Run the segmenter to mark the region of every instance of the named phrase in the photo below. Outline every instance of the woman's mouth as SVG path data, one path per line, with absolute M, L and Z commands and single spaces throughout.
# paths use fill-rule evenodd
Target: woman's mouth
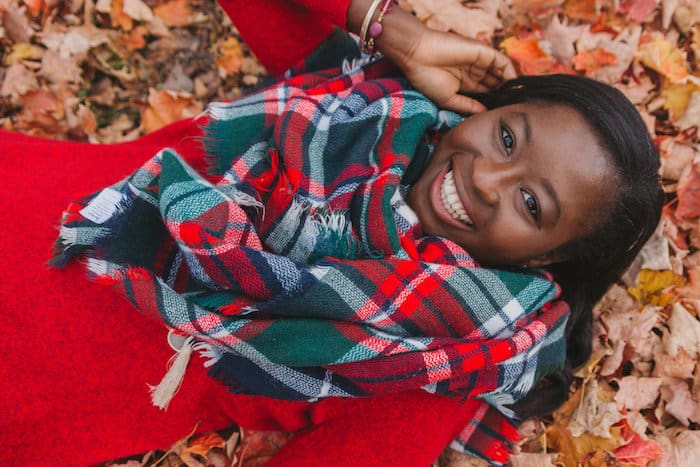
M 457 193 L 455 185 L 453 172 L 450 168 L 444 177 L 440 189 L 440 198 L 446 210 L 452 218 L 468 226 L 473 226 L 473 222 L 466 212 L 463 204 Z

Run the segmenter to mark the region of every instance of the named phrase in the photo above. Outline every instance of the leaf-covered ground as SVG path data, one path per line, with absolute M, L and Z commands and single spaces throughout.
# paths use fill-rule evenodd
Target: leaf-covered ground
M 668 196 L 661 226 L 634 266 L 598 306 L 594 331 L 594 351 L 591 360 L 580 370 L 569 401 L 551 419 L 527 421 L 521 428 L 523 441 L 513 459 L 513 466 L 641 465 L 668 466 L 696 466 L 700 461 L 700 162 L 700 0 L 402 0 L 401 4 L 433 28 L 453 31 L 491 43 L 505 51 L 525 74 L 564 72 L 584 74 L 619 87 L 637 105 L 661 153 L 663 183 Z M 208 101 L 235 97 L 264 77 L 265 72 L 240 40 L 230 22 L 212 0 L 0 0 L 0 127 L 38 135 L 96 142 L 113 142 L 131 139 L 178 119 L 198 114 Z M 116 465 L 259 465 L 286 441 L 287 434 L 242 431 L 234 427 L 226 431 L 199 436 L 185 436 L 171 447 L 112 463 Z M 441 465 L 482 465 L 477 461 L 447 451 L 440 460 Z

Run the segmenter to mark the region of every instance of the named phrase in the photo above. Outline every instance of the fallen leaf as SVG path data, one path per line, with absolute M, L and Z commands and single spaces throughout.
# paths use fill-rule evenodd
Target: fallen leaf
M 617 405 L 618 410 L 638 410 L 653 407 L 656 400 L 659 395 L 659 389 L 663 381 L 661 378 L 652 378 L 644 377 L 626 376 L 617 381 L 619 389 L 614 398 Z
M 591 22 L 595 22 L 599 15 L 598 6 L 598 2 L 595 0 L 566 0 L 563 5 L 563 10 L 566 16 L 572 19 L 577 19 Z
M 513 467 L 555 467 L 554 461 L 556 457 L 556 454 L 540 453 L 521 453 L 517 454 L 511 455 L 510 460 L 510 465 Z
M 552 57 L 543 51 L 538 40 L 534 37 L 522 39 L 514 37 L 510 37 L 501 42 L 500 46 L 510 58 L 517 63 L 522 73 L 528 75 L 535 75 L 553 73 L 573 73 L 573 70 L 558 62 Z
M 665 98 L 664 108 L 670 110 L 670 117 L 673 121 L 677 119 L 686 111 L 691 97 L 694 92 L 700 91 L 700 87 L 692 83 L 680 83 L 664 82 L 661 92 L 661 96 Z
M 124 11 L 124 0 L 111 0 L 111 3 L 109 12 L 112 23 L 112 25 L 120 27 L 127 32 L 133 28 L 133 21 L 131 17 Z
M 697 161 L 693 160 L 685 169 L 681 174 L 676 191 L 678 202 L 674 215 L 675 218 L 679 220 L 691 219 L 700 217 L 700 166 Z
M 496 29 L 502 28 L 502 24 L 498 16 L 499 1 L 483 1 L 472 3 L 466 3 L 459 0 L 404 0 L 401 4 L 412 8 L 419 20 L 423 21 L 430 28 L 443 31 L 451 31 L 469 38 L 490 40 Z
M 653 376 L 665 378 L 671 378 L 688 379 L 692 378 L 695 365 L 695 361 L 682 346 L 674 357 L 665 353 L 657 353 L 655 356 L 655 366 Z
M 616 55 L 602 48 L 598 48 L 592 51 L 586 51 L 578 53 L 577 55 L 573 57 L 572 61 L 574 68 L 579 71 L 584 71 L 587 76 L 592 76 L 594 72 L 603 66 L 616 63 L 617 59 Z
M 673 18 L 674 21 L 681 31 L 687 34 L 691 32 L 692 29 L 695 25 L 700 24 L 700 3 L 695 0 L 679 0 L 677 5 L 674 11 Z
M 684 348 L 691 357 L 696 358 L 700 350 L 700 324 L 697 319 L 690 314 L 682 305 L 677 303 L 673 305 L 671 315 L 668 321 L 669 331 L 664 333 L 663 342 L 666 353 L 674 357 L 678 354 L 680 348 Z
M 153 13 L 150 7 L 140 0 L 123 0 L 123 12 L 134 20 L 139 21 L 150 21 L 153 17 Z
M 700 156 L 700 152 L 692 145 L 685 143 L 680 143 L 673 139 L 667 138 L 660 143 L 659 147 L 661 158 L 661 168 L 660 173 L 664 179 L 675 181 L 679 181 L 686 169 L 691 167 L 692 163 L 696 157 Z M 688 216 L 693 218 L 695 209 L 688 205 L 687 201 L 694 201 L 694 199 L 687 199 L 684 190 L 690 187 L 685 186 L 682 190 L 684 200 L 681 213 L 675 214 L 681 218 Z
M 626 444 L 618 447 L 613 450 L 613 454 L 618 462 L 628 464 L 632 464 L 640 466 L 645 466 L 651 461 L 660 459 L 663 455 L 663 451 L 660 445 L 656 442 L 650 439 L 646 439 L 632 429 L 625 419 L 621 425 L 622 430 L 621 435 L 626 441 Z
M 558 15 L 554 15 L 544 30 L 544 36 L 552 44 L 551 55 L 558 61 L 567 66 L 571 66 L 572 59 L 576 54 L 575 42 L 584 32 L 588 28 L 584 25 L 569 25 L 565 17 L 562 20 Z
M 183 26 L 191 24 L 194 15 L 190 7 L 190 2 L 187 0 L 170 0 L 155 7 L 153 11 L 156 16 L 167 26 Z
M 648 22 L 652 21 L 655 15 L 658 2 L 657 0 L 623 0 L 620 4 L 618 11 L 622 13 L 628 13 L 631 20 L 638 22 Z
M 255 467 L 263 465 L 283 447 L 292 436 L 291 434 L 277 431 L 268 431 L 246 430 L 242 430 L 241 441 L 236 451 L 237 456 L 242 464 L 248 467 Z
M 686 381 L 678 379 L 668 379 L 661 388 L 661 395 L 665 402 L 665 410 L 683 425 L 688 427 L 691 422 L 700 422 L 700 408 L 697 403 L 693 399 Z
M 623 417 L 617 408 L 615 402 L 608 402 L 604 401 L 599 398 L 599 387 L 597 379 L 591 379 L 586 386 L 584 392 L 580 405 L 572 415 L 568 425 L 569 430 L 574 437 L 578 437 L 586 433 L 603 438 L 611 438 L 610 428 Z
M 640 46 L 636 56 L 645 65 L 660 73 L 668 78 L 673 82 L 679 82 L 688 76 L 688 66 L 685 52 L 675 46 L 670 42 L 660 33 L 654 33 L 648 37 Z
M 662 448 L 663 455 L 660 459 L 649 464 L 649 467 L 694 467 L 700 464 L 700 431 L 687 431 L 676 427 L 672 427 L 656 435 L 654 438 Z
M 25 94 L 29 91 L 38 89 L 39 85 L 35 75 L 20 63 L 16 63 L 6 68 L 4 78 L 0 87 L 0 96 L 10 96 L 19 102 L 21 96 Z
M 44 50 L 41 48 L 32 44 L 26 43 L 18 43 L 14 44 L 10 52 L 4 59 L 4 64 L 8 66 L 24 60 L 38 60 L 43 56 Z
M 177 93 L 166 91 L 157 91 L 154 89 L 149 89 L 148 106 L 142 115 L 142 120 L 141 125 L 146 133 L 154 131 L 168 124 L 184 118 L 192 117 L 200 113 L 203 109 L 202 105 L 195 101 L 193 96 L 188 93 Z
M 695 87 L 695 88 L 684 110 L 680 112 L 681 116 L 677 121 L 676 124 L 681 130 L 686 130 L 692 127 L 696 127 L 696 131 L 700 129 L 700 104 L 700 87 Z
M 636 286 L 628 289 L 629 293 L 636 298 L 642 304 L 650 304 L 664 306 L 672 301 L 673 296 L 668 293 L 672 287 L 684 285 L 686 282 L 685 278 L 670 270 L 659 271 L 647 269 L 642 269 L 639 273 Z
M 32 131 L 36 134 L 42 135 L 46 133 L 51 134 L 56 133 L 61 126 L 61 120 L 64 115 L 63 104 L 52 91 L 42 88 L 43 89 L 31 90 L 22 96 L 22 109 L 17 116 L 17 127 L 27 131 Z
M 217 51 L 217 63 L 220 76 L 224 78 L 239 72 L 241 68 L 243 56 L 243 50 L 239 41 L 234 37 L 230 37 L 218 44 Z
M 620 428 L 616 427 L 611 428 L 611 438 L 602 438 L 587 434 L 577 437 L 573 436 L 567 428 L 559 424 L 555 424 L 549 426 L 546 431 L 548 444 L 551 448 L 560 453 L 558 461 L 562 463 L 567 467 L 577 467 L 588 457 L 599 451 L 611 451 L 623 443 L 620 435 Z

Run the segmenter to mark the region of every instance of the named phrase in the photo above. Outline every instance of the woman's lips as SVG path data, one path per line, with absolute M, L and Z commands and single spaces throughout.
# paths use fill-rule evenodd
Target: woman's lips
M 434 211 L 437 217 L 444 223 L 460 228 L 473 227 L 473 222 L 466 210 L 462 201 L 457 192 L 451 164 L 448 164 L 438 175 L 431 186 L 430 199 Z

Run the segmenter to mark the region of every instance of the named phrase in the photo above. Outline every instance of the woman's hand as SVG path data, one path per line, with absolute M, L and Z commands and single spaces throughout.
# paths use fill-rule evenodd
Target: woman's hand
M 486 110 L 481 103 L 462 94 L 462 92 L 483 92 L 498 86 L 501 82 L 517 77 L 513 65 L 505 55 L 482 43 L 453 33 L 432 30 L 428 28 L 412 15 L 395 5 L 384 18 L 382 32 L 376 40 L 376 47 L 400 68 L 414 87 L 435 102 L 439 107 L 462 113 L 473 113 Z M 348 28 L 352 31 L 359 33 L 360 26 L 372 0 L 352 0 L 348 13 Z
M 505 81 L 516 77 L 515 69 L 507 57 L 494 49 L 480 42 L 462 37 L 456 34 L 431 30 L 421 24 L 424 30 L 423 34 L 416 38 L 415 46 L 406 54 L 394 60 L 414 87 L 435 102 L 439 107 L 463 113 L 473 113 L 485 110 L 483 104 L 460 93 L 461 92 L 484 92 L 496 87 Z

